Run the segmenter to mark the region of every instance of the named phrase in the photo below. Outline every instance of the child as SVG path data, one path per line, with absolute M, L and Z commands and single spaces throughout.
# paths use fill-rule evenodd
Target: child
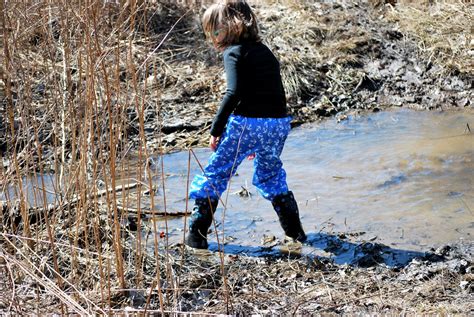
M 209 7 L 205 12 L 202 19 L 204 31 L 216 49 L 223 52 L 225 70 L 227 81 L 227 89 L 211 127 L 210 146 L 214 152 L 211 156 L 203 174 L 195 177 L 191 185 L 190 198 L 196 199 L 189 225 L 189 233 L 186 240 L 188 246 L 200 249 L 206 249 L 208 245 L 206 236 L 221 195 L 225 190 L 229 180 L 245 157 L 254 158 L 254 170 L 253 183 L 263 197 L 271 201 L 286 235 L 301 242 L 307 240 L 299 218 L 298 207 L 292 192 L 288 190 L 285 171 L 279 158 L 289 131 L 291 118 L 287 115 L 285 94 L 281 79 L 279 62 L 268 48 L 260 41 L 256 18 L 249 5 L 243 0 L 227 0 Z

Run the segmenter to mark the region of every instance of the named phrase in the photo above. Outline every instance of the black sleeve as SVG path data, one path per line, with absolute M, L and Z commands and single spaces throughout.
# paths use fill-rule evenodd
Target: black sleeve
M 210 134 L 217 137 L 220 136 L 223 132 L 230 114 L 232 113 L 237 105 L 240 98 L 239 83 L 239 66 L 240 52 L 239 47 L 231 47 L 224 52 L 224 65 L 226 74 L 227 88 L 224 97 L 220 104 L 219 109 L 213 121 Z

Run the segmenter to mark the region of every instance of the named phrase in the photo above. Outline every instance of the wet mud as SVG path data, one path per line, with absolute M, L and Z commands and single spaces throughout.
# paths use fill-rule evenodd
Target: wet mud
M 359 233 L 322 234 L 310 235 L 310 244 L 324 248 L 330 253 L 348 252 L 353 253 L 349 262 L 338 262 L 328 257 L 302 256 L 298 251 L 301 246 L 287 246 L 278 252 L 259 252 L 255 254 L 240 253 L 237 247 L 225 247 L 225 255 L 218 253 L 211 244 L 211 251 L 196 251 L 185 249 L 180 245 L 171 246 L 172 253 L 183 260 L 183 266 L 174 268 L 184 273 L 181 282 L 185 290 L 178 301 L 182 311 L 197 311 L 215 313 L 245 314 L 251 312 L 261 314 L 278 314 L 355 313 L 435 313 L 447 312 L 464 314 L 472 309 L 473 242 L 464 242 L 422 252 L 410 252 L 393 249 L 375 242 L 351 243 L 349 239 Z M 145 305 L 144 300 L 146 293 L 132 294 L 131 306 L 138 310 Z M 156 293 L 151 293 L 151 307 L 158 305 Z M 221 263 L 226 267 L 223 272 Z M 222 284 L 223 279 L 229 284 Z

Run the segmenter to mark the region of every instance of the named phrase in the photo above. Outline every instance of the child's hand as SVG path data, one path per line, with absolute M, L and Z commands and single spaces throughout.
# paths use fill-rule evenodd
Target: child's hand
M 209 145 L 212 150 L 215 151 L 217 148 L 218 143 L 220 139 L 220 137 L 211 136 L 210 138 Z
M 248 160 L 252 160 L 255 159 L 256 155 L 257 154 L 254 153 L 250 154 L 247 158 Z

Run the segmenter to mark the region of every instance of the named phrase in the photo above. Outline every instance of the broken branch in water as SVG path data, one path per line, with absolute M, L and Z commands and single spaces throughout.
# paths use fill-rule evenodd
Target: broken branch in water
M 48 212 L 49 213 L 54 211 L 68 208 L 68 207 L 76 205 L 80 199 L 80 197 L 76 196 L 70 200 L 57 204 L 48 204 L 45 206 L 32 206 L 27 209 L 29 216 L 29 223 L 36 223 L 38 219 L 44 217 L 44 213 Z M 138 213 L 150 216 L 170 216 L 175 217 L 189 215 L 190 212 L 177 211 L 173 212 L 154 210 L 146 208 L 137 208 L 119 205 L 117 205 L 117 210 L 123 212 L 138 214 Z M 9 215 L 14 217 L 14 223 L 19 224 L 22 220 L 20 215 L 15 215 L 19 209 L 20 203 L 19 199 L 14 201 L 0 201 L 0 208 L 4 215 Z M 105 189 L 101 190 L 94 194 L 88 195 L 88 199 L 98 198 L 112 192 L 120 192 L 136 188 L 141 184 L 137 182 L 133 183 L 120 185 L 113 188 Z
M 153 209 L 143 208 L 136 208 L 125 206 L 117 205 L 117 209 L 122 212 L 126 212 L 136 214 L 140 213 L 149 216 L 183 216 L 191 214 L 189 213 L 191 212 L 183 211 L 176 211 L 172 212 L 166 211 L 162 211 Z

